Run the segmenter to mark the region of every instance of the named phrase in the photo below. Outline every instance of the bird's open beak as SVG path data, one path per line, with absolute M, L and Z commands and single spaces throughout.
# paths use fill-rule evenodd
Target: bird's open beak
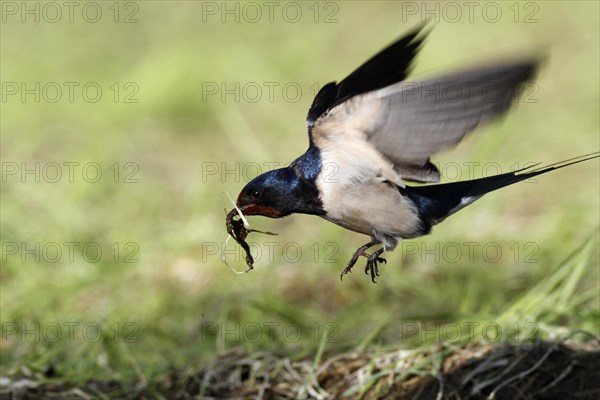
M 282 215 L 278 210 L 272 207 L 261 205 L 251 204 L 247 204 L 240 207 L 238 202 L 238 206 L 244 215 L 247 216 L 257 215 L 262 216 L 273 218 L 278 218 Z

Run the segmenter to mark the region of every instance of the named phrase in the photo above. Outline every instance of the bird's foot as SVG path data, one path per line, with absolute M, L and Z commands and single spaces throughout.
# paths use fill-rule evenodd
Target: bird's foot
M 353 267 L 356 263 L 358 259 L 360 256 L 364 256 L 368 258 L 373 257 L 365 252 L 368 248 L 373 246 L 374 245 L 378 243 L 374 242 L 370 242 L 362 246 L 355 252 L 347 265 L 340 275 L 340 279 L 343 280 L 344 275 L 350 273 Z M 380 252 L 378 255 L 381 254 Z
M 342 272 L 339 279 L 343 280 L 344 275 L 350 273 L 353 267 L 356 263 L 358 259 L 361 256 L 366 256 L 366 257 L 370 256 L 363 252 L 365 251 L 360 249 L 356 252 L 355 252 L 351 259 L 345 268 Z
M 368 258 L 365 268 L 365 275 L 370 273 L 373 283 L 376 283 L 375 278 L 377 276 L 379 276 L 378 263 L 382 263 L 386 264 L 387 263 L 386 259 L 378 256 L 383 252 L 381 248 L 370 256 Z

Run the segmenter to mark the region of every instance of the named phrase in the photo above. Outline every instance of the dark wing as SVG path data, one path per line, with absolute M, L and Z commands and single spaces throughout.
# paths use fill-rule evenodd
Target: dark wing
M 354 96 L 380 89 L 401 81 L 406 78 L 411 63 L 418 51 L 426 34 L 422 34 L 421 38 L 417 38 L 423 27 L 422 26 L 393 43 L 363 64 L 339 83 L 329 82 L 318 92 L 309 110 L 307 118 L 307 125 L 309 133 L 317 119 L 327 111 L 339 104 Z
M 480 68 L 440 78 L 414 82 L 393 80 L 405 78 L 406 70 L 418 47 L 413 48 L 411 43 L 422 43 L 415 39 L 417 32 L 402 39 L 367 62 L 357 70 L 377 70 L 383 75 L 378 75 L 373 84 L 368 81 L 355 85 L 360 91 L 343 92 L 346 96 L 334 101 L 322 101 L 333 97 L 333 88 L 341 87 L 348 78 L 355 76 L 356 71 L 338 85 L 330 84 L 330 89 L 322 88 L 322 99 L 316 98 L 311 111 L 321 110 L 319 117 L 312 121 L 317 112 L 309 113 L 308 124 L 312 142 L 318 136 L 325 139 L 333 130 L 338 135 L 341 130 L 354 137 L 360 135 L 393 163 L 396 170 L 404 179 L 422 182 L 434 182 L 439 180 L 439 171 L 428 161 L 431 155 L 455 145 L 468 133 L 480 124 L 504 113 L 514 101 L 522 84 L 533 77 L 538 61 L 517 62 Z M 405 54 L 393 56 L 387 51 L 392 48 Z M 384 75 L 383 65 L 386 65 L 387 79 Z M 396 65 L 396 73 L 390 73 L 393 69 L 391 65 Z M 405 43 L 402 47 L 395 47 L 400 43 Z M 327 108 L 322 104 L 334 104 Z M 380 86 L 384 82 L 389 84 L 384 87 Z M 374 67 L 370 68 L 369 63 L 373 63 Z

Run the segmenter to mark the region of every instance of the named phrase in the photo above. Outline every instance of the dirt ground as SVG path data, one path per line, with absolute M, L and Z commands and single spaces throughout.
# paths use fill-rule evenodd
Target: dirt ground
M 452 348 L 438 346 L 427 352 L 413 352 L 402 350 L 376 354 L 371 350 L 341 354 L 330 357 L 315 367 L 312 360 L 294 361 L 270 352 L 257 352 L 249 354 L 241 350 L 235 350 L 222 354 L 201 371 L 172 371 L 169 376 L 158 382 L 90 382 L 76 386 L 56 380 L 52 383 L 38 383 L 24 377 L 3 378 L 0 394 L 2 399 L 92 399 L 99 398 L 122 399 L 297 399 L 336 399 L 340 398 L 387 399 L 600 399 L 600 347 L 597 342 L 583 345 L 561 341 L 557 342 L 540 342 L 517 345 L 474 345 Z

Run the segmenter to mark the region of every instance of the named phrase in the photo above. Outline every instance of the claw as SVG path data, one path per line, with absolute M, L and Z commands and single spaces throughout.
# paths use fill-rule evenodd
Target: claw
M 344 275 L 351 272 L 351 269 L 347 269 L 349 268 L 347 266 L 342 272 L 340 275 L 340 280 L 343 281 L 343 279 Z
M 357 251 L 349 262 L 346 267 L 342 272 L 340 276 L 341 281 L 343 281 L 343 276 L 351 272 L 352 268 L 356 263 L 358 259 L 359 256 L 358 251 Z
M 343 282 L 343 276 L 346 274 L 350 273 L 353 267 L 356 263 L 358 259 L 360 256 L 364 256 L 368 258 L 372 256 L 364 252 L 368 249 L 368 248 L 373 246 L 378 243 L 373 241 L 362 246 L 355 252 L 347 265 L 340 275 L 340 278 Z
M 376 283 L 375 278 L 377 276 L 379 276 L 378 263 L 382 263 L 386 264 L 388 262 L 383 258 L 378 256 L 383 252 L 382 248 L 371 255 L 368 259 L 365 269 L 365 273 L 368 274 L 370 273 L 373 283 Z
M 340 280 L 343 281 L 343 279 L 344 275 L 351 272 L 351 268 L 346 267 L 342 272 L 340 275 Z
M 371 278 L 373 283 L 378 283 L 375 281 L 375 277 L 379 275 L 378 273 L 377 266 L 376 262 L 369 261 L 368 264 L 371 274 Z
M 382 248 L 376 251 L 371 254 L 366 253 L 367 249 L 380 243 L 376 241 L 372 241 L 362 246 L 355 252 L 347 265 L 340 275 L 340 280 L 343 281 L 344 275 L 349 274 L 360 256 L 363 256 L 367 258 L 367 262 L 365 268 L 365 274 L 370 275 L 373 283 L 377 283 L 375 279 L 379 274 L 378 267 L 378 263 L 382 263 L 386 264 L 388 262 L 383 258 L 379 256 L 384 252 L 384 249 Z

